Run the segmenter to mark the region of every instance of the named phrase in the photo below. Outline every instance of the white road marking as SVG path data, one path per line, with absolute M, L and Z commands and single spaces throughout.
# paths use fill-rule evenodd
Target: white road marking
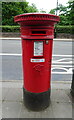
M 64 57 L 74 57 L 74 55 L 60 55 L 54 54 L 51 56 L 57 57 L 55 56 Z
M 5 40 L 3 39 L 7 40 L 11 39 L 12 40 L 18 40 L 16 39 L 21 40 L 21 37 L 16 37 L 18 38 L 14 37 L 16 38 L 12 37 L 13 38 L 9 37 L 0 37 L 1 40 Z M 58 40 L 59 42 L 62 41 L 68 41 L 72 42 L 74 40 L 72 39 L 65 39 L 61 38 L 63 39 L 56 39 L 58 38 L 54 39 L 56 38 L 52 39 L 56 41 Z
M 56 60 L 52 60 L 53 65 L 54 63 L 59 64 L 73 64 L 73 63 L 72 59 L 73 61 L 72 57 L 68 58 L 63 58 Z
M 61 64 L 73 64 L 73 62 L 72 61 L 66 62 L 64 62 L 52 61 L 52 63 Z
M 55 68 L 51 68 L 52 73 L 55 74 L 72 74 L 72 68 L 67 68 L 69 69 L 65 68 L 57 68 L 53 67 Z M 62 72 L 60 71 L 57 70 L 62 70 Z M 54 72 L 54 70 L 55 70 L 55 71 Z
M 51 69 L 53 74 L 72 74 L 72 69 L 74 68 L 74 64 L 73 66 L 74 62 L 72 61 L 72 57 L 69 55 L 68 57 L 67 55 L 68 59 L 67 57 L 66 59 L 66 55 L 65 58 L 58 59 L 60 58 L 57 59 L 59 60 L 53 60 L 52 63 L 52 68 Z M 63 56 L 62 55 L 62 57 L 63 57 Z
M 58 58 L 58 60 L 54 60 L 53 58 L 52 62 L 52 69 L 51 67 L 52 74 L 72 74 L 73 65 L 71 64 L 73 64 L 72 59 L 73 56 L 74 58 L 74 55 L 56 55 L 54 54 L 51 56 L 55 57 L 59 56 L 57 57 L 65 57 L 63 58 Z M 22 54 L 8 53 L 0 53 L 0 56 L 22 56 Z M 69 58 L 66 58 L 67 57 Z M 64 63 L 64 61 L 65 61 L 65 62 Z M 67 61 L 67 62 L 66 63 L 66 61 Z
M 52 68 L 51 67 L 52 71 L 56 69 L 67 71 L 67 69 L 65 68 L 54 68 L 56 67 Z
M 0 55 L 10 55 L 14 56 L 18 55 L 21 56 L 22 54 L 9 53 L 0 53 Z M 56 57 L 54 56 L 65 57 L 74 57 L 74 55 L 60 55 L 54 54 L 51 56 Z
M 64 58 L 62 59 L 56 60 L 52 60 L 52 64 L 53 63 L 59 64 L 57 63 L 62 64 L 72 64 L 72 61 L 64 62 L 60 62 L 60 61 L 68 59 L 69 58 Z M 0 53 L 0 56 L 22 56 L 22 54 L 18 54 L 10 53 Z M 74 55 L 73 56 L 71 55 L 67 55 L 65 56 L 73 57 Z M 60 55 L 54 55 L 54 54 L 51 56 L 62 56 Z M 61 55 L 64 56 L 66 55 Z
M 68 75 L 72 75 L 72 71 L 71 73 L 69 72 L 70 73 L 64 72 L 55 72 L 51 71 L 52 74 L 63 74 Z
M 22 56 L 22 54 L 17 54 L 11 53 L 13 54 L 9 53 L 0 53 L 0 56 Z
M 73 59 L 71 58 L 61 58 L 63 59 L 55 60 L 59 62 L 62 61 L 66 60 L 71 61 Z
M 63 67 L 71 67 L 69 68 L 73 67 L 72 63 L 71 65 L 53 65 L 52 63 L 52 67 L 60 67 L 58 68 Z

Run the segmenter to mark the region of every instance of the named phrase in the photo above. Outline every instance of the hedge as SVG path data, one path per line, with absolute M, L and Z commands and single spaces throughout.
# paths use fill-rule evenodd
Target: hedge
M 20 26 L 2 26 L 2 32 L 19 32 L 20 28 Z M 0 27 L 1 27 L 1 26 L 0 25 Z
M 57 25 L 59 26 L 55 26 L 55 31 L 58 33 L 67 33 L 74 34 L 74 25 L 72 26 L 61 26 Z M 2 32 L 19 32 L 20 28 L 20 26 L 0 26 L 0 30 L 2 27 Z
M 67 33 L 74 34 L 74 26 L 55 26 L 56 32 L 59 33 Z

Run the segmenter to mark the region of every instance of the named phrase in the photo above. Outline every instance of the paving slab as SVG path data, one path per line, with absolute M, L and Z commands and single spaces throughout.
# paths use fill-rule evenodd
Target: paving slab
M 70 90 L 71 88 L 71 81 L 51 81 L 51 89 L 59 89 L 68 90 L 66 89 Z
M 2 118 L 19 118 L 19 114 L 22 106 L 22 103 L 20 102 L 6 101 L 4 101 L 2 105 Z
M 7 89 L 6 87 L 5 91 L 7 91 L 6 95 L 5 96 L 4 101 L 15 101 L 16 102 L 24 100 L 23 99 L 23 89 L 15 88 L 11 88 Z M 4 92 L 4 94 L 5 94 L 5 93 Z
M 23 80 L 19 81 L 21 80 L 11 80 L 13 81 L 7 80 L 9 81 L 3 81 L 2 84 L 2 88 L 22 88 L 23 86 Z
M 74 104 L 71 98 L 70 92 L 71 82 L 67 81 L 67 82 L 62 81 L 60 82 L 51 82 L 51 91 L 50 104 L 48 108 L 42 111 L 32 111 L 28 109 L 24 106 L 23 99 L 23 84 L 22 80 L 21 82 L 16 81 L 15 83 L 14 81 L 12 82 L 8 81 L 10 82 L 3 82 L 3 95 L 2 99 L 3 97 L 2 110 L 2 117 L 5 118 L 72 118 L 73 114 Z
M 49 107 L 46 109 L 42 111 L 38 111 L 40 112 L 36 111 L 38 112 L 28 110 L 22 103 L 22 108 L 20 113 L 19 118 L 54 118 L 54 116 L 52 108 L 52 104 L 50 103 Z
M 0 102 L 2 99 L 2 89 L 0 87 Z
M 73 100 L 72 107 L 72 116 L 73 120 L 74 120 L 74 102 Z
M 2 101 L 0 101 L 0 120 L 1 120 L 2 116 Z
M 60 103 L 58 102 L 65 103 L 63 102 L 67 103 L 71 103 L 71 100 L 68 95 L 67 95 L 65 90 L 61 89 L 60 90 L 58 89 L 52 89 L 51 94 L 51 100 L 54 102 Z
M 6 97 L 8 92 L 9 92 L 9 88 L 6 89 L 5 87 L 3 90 L 2 88 L 2 99 L 3 101 Z
M 57 102 L 52 102 L 52 106 L 55 119 L 56 118 L 72 118 L 72 104 L 71 103 L 61 102 L 55 103 Z

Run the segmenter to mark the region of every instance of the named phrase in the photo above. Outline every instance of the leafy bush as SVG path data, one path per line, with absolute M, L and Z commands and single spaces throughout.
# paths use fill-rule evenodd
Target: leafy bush
M 59 33 L 67 33 L 74 34 L 74 26 L 55 26 L 56 32 Z
M 20 26 L 2 26 L 2 32 L 19 32 L 20 30 Z M 0 27 L 1 27 L 1 26 L 0 25 Z

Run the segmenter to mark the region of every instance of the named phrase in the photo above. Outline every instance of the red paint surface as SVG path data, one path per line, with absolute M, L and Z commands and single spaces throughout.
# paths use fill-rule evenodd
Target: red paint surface
M 31 14 L 26 14 L 15 16 L 15 22 L 16 22 L 20 23 L 21 27 L 21 31 L 22 45 L 22 52 L 23 68 L 24 85 L 24 87 L 25 89 L 30 92 L 37 93 L 48 91 L 51 87 L 50 81 L 51 79 L 51 68 L 52 52 L 52 47 L 54 35 L 54 24 L 59 21 L 59 17 L 55 15 L 45 14 L 41 14 L 33 13 Z M 43 41 L 43 56 L 36 56 L 32 55 L 34 54 L 34 41 Z M 31 62 L 31 59 L 41 59 L 44 58 L 45 60 L 45 62 L 35 62 L 37 63 Z M 46 39 L 47 40 L 49 41 L 47 45 L 46 43 Z M 35 33 L 33 32 L 34 30 L 35 32 Z

